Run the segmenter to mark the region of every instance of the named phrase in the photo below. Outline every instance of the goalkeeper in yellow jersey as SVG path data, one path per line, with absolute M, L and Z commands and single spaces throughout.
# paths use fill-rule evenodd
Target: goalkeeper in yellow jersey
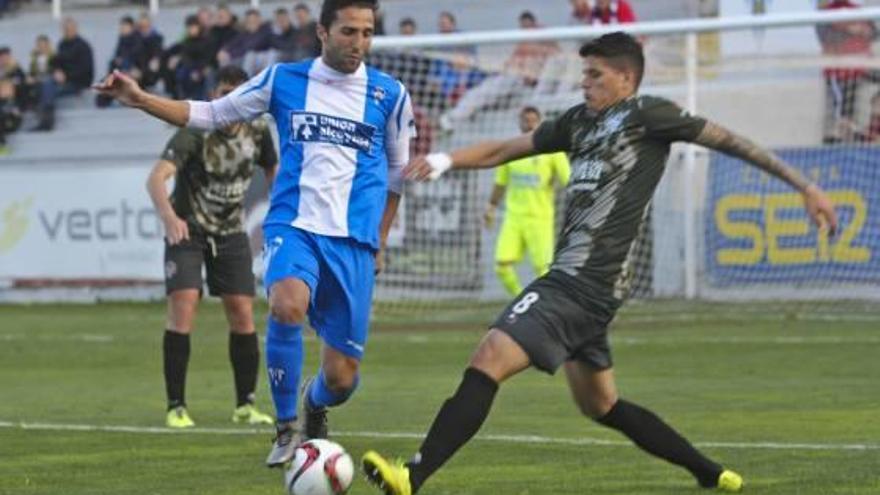
M 568 159 L 563 152 L 537 155 L 508 162 L 497 169 L 495 184 L 484 217 L 487 228 L 494 224 L 496 210 L 501 199 L 505 198 L 505 214 L 498 238 L 496 249 L 496 272 L 505 289 L 514 297 L 523 290 L 514 266 L 523 259 L 524 252 L 528 251 L 535 277 L 546 273 L 552 260 L 554 243 L 554 220 L 555 186 L 565 186 L 569 180 L 570 170 Z M 538 109 L 527 105 L 520 113 L 519 119 L 521 131 L 526 134 L 536 129 L 542 120 Z

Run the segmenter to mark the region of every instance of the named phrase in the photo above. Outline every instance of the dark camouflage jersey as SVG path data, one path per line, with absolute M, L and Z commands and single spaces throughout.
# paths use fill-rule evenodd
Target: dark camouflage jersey
M 571 108 L 557 119 L 545 122 L 534 133 L 534 146 L 541 153 L 564 151 L 570 154 L 571 178 L 566 188 L 564 220 L 551 269 L 560 271 L 572 276 L 573 288 L 597 302 L 615 307 L 625 297 L 629 287 L 628 260 L 645 218 L 655 189 L 664 171 L 672 141 L 692 141 L 704 128 L 705 120 L 688 114 L 672 102 L 658 97 L 633 96 L 597 114 L 588 110 L 584 103 Z
M 209 234 L 220 235 L 243 232 L 243 215 L 244 197 L 257 165 L 267 171 L 276 164 L 278 160 L 267 122 L 263 118 L 248 123 L 240 124 L 232 135 L 221 129 L 210 132 L 190 129 L 181 129 L 171 138 L 162 155 L 162 159 L 174 163 L 177 169 L 174 191 L 170 195 L 175 214 Z

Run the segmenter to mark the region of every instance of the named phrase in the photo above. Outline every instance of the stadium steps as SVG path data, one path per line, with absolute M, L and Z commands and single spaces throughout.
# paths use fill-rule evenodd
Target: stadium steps
M 100 161 L 144 161 L 147 165 L 157 158 L 162 148 L 174 131 L 172 127 L 140 112 L 116 106 L 102 109 L 95 108 L 92 95 L 83 95 L 61 100 L 57 113 L 56 128 L 50 132 L 31 132 L 26 129 L 34 125 L 33 116 L 28 116 L 22 130 L 9 136 L 10 154 L 0 158 L 0 166 L 7 165 L 39 164 L 52 165 L 81 164 Z

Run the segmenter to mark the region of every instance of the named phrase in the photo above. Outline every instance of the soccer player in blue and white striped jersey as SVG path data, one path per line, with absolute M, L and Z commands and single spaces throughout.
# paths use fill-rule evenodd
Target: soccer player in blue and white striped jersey
M 126 75 L 115 72 L 94 89 L 175 125 L 206 129 L 222 128 L 236 122 L 250 120 L 268 112 L 274 117 L 280 138 L 281 164 L 272 192 L 270 209 L 264 224 L 265 285 L 269 295 L 270 313 L 266 338 L 266 358 L 271 389 L 278 419 L 276 439 L 266 463 L 276 467 L 290 460 L 298 440 L 326 436 L 326 409 L 345 402 L 357 387 L 359 366 L 366 342 L 375 267 L 400 199 L 402 169 L 409 159 L 409 141 L 416 135 L 411 103 L 404 85 L 390 76 L 366 66 L 363 62 L 371 43 L 378 0 L 324 0 L 317 34 L 324 45 L 320 58 L 298 63 L 273 65 L 229 95 L 211 102 L 177 101 L 144 92 Z M 297 411 L 297 394 L 303 362 L 302 329 L 306 314 L 323 342 L 321 368 L 302 390 L 302 411 Z M 301 432 L 296 427 L 298 416 L 302 416 Z

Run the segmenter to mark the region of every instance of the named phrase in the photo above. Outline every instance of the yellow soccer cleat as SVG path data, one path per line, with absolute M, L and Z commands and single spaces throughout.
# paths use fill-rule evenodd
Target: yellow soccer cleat
M 362 468 L 369 482 L 383 490 L 385 495 L 412 495 L 412 490 L 409 477 L 409 470 L 402 461 L 398 460 L 391 462 L 388 461 L 375 451 L 369 451 L 362 457 Z
M 181 406 L 168 410 L 166 417 L 166 426 L 170 428 L 178 428 L 176 429 L 190 428 L 195 426 L 195 424 L 188 414 L 185 407 Z
M 744 484 L 742 476 L 735 472 L 730 470 L 724 470 L 719 477 L 716 490 L 724 492 L 741 492 L 743 488 Z
M 252 425 L 259 425 L 263 424 L 270 425 L 274 425 L 274 420 L 271 416 L 260 411 L 252 404 L 244 404 L 233 411 L 232 421 L 235 423 L 244 423 Z

